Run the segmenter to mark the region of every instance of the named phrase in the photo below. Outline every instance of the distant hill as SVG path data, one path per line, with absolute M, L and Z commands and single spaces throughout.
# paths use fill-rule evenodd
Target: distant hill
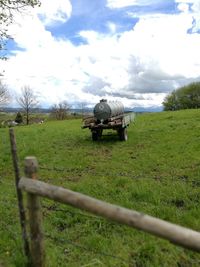
M 13 113 L 22 112 L 23 110 L 22 108 L 18 108 L 6 107 L 2 107 L 0 110 L 0 111 L 5 112 Z M 34 108 L 36 109 L 32 109 L 32 113 L 50 113 L 50 109 L 40 108 Z
M 157 107 L 151 107 L 147 108 L 137 107 L 133 108 L 132 111 L 137 112 L 159 112 L 163 111 L 163 107 L 161 106 Z
M 146 108 L 140 107 L 136 107 L 131 109 L 125 108 L 126 113 L 128 111 L 138 112 L 140 113 L 147 112 L 159 112 L 163 111 L 163 108 L 161 107 L 152 107 Z M 20 112 L 24 111 L 20 108 L 4 107 L 3 106 L 0 110 L 1 112 L 5 112 L 14 113 Z M 86 113 L 91 113 L 93 110 L 93 108 L 88 108 L 83 110 L 81 109 L 71 109 L 70 112 L 73 113 L 81 113 L 79 114 Z M 51 109 L 45 108 L 36 108 L 31 110 L 33 111 L 31 112 L 36 113 L 50 113 L 51 111 Z

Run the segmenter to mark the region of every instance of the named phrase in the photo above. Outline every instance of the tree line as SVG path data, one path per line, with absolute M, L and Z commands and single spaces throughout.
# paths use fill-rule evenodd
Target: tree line
M 164 110 L 167 111 L 172 111 L 184 109 L 195 109 L 200 108 L 200 82 L 195 82 L 185 86 L 184 86 L 176 90 L 172 91 L 172 93 L 167 96 L 166 97 L 163 102 Z
M 30 122 L 30 116 L 33 110 L 39 106 L 39 100 L 37 95 L 33 90 L 33 89 L 28 86 L 25 86 L 21 88 L 21 94 L 16 97 L 16 101 L 20 107 L 23 111 L 23 112 L 27 126 Z M 52 105 L 51 109 L 50 107 L 51 113 L 51 117 L 52 117 L 58 120 L 62 120 L 66 119 L 70 109 L 70 106 L 66 100 L 64 100 L 60 102 Z M 0 106 L 4 106 L 10 102 L 12 98 L 6 85 L 2 83 L 1 79 L 0 81 Z M 22 113 L 18 112 L 15 120 L 18 124 L 23 122 L 23 118 Z

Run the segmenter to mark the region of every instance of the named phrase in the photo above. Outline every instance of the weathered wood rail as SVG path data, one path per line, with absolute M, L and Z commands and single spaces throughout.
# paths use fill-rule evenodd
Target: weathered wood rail
M 42 219 L 41 216 L 39 200 L 38 196 L 47 198 L 56 201 L 67 204 L 114 221 L 149 233 L 167 240 L 175 244 L 192 250 L 200 253 L 200 232 L 195 231 L 145 214 L 101 201 L 91 197 L 60 187 L 51 185 L 47 183 L 36 180 L 37 176 L 37 160 L 33 157 L 27 157 L 25 160 L 25 171 L 26 177 L 21 178 L 18 185 L 20 189 L 26 191 L 28 194 L 28 203 L 31 237 L 31 251 L 33 266 L 36 267 L 45 266 L 44 262 L 45 256 L 44 249 L 43 236 L 41 224 Z M 33 260 L 35 256 L 38 260 Z

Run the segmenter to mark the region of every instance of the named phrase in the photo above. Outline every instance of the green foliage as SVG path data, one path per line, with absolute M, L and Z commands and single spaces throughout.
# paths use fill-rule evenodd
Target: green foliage
M 23 176 L 23 163 L 26 156 L 33 155 L 37 157 L 40 168 L 38 176 L 40 180 L 56 185 L 71 189 L 108 202 L 145 213 L 199 231 L 200 209 L 200 160 L 199 156 L 200 146 L 199 138 L 200 110 L 185 110 L 181 111 L 138 115 L 135 123 L 128 128 L 128 141 L 121 143 L 113 131 L 110 136 L 103 136 L 99 142 L 92 142 L 90 131 L 81 129 L 81 120 L 51 121 L 45 123 L 19 127 L 15 129 L 21 173 Z M 182 248 L 143 232 L 94 216 L 69 206 L 42 199 L 43 225 L 45 236 L 45 246 L 47 254 L 47 267 L 62 266 L 74 267 L 81 266 L 129 267 L 146 266 L 150 267 L 161 266 L 167 267 L 184 266 L 198 267 L 200 263 L 200 254 Z M 1 189 L 0 200 L 0 258 L 3 266 L 25 266 L 25 260 L 22 253 L 21 233 L 18 218 L 18 213 L 10 151 L 9 137 L 7 129 L 0 129 L 0 185 Z
M 177 110 L 178 103 L 176 93 L 176 91 L 173 91 L 170 95 L 166 96 L 166 97 L 163 103 L 164 107 L 164 108 L 165 111 L 169 110 L 173 110 L 171 111 Z
M 23 117 L 21 113 L 19 112 L 18 112 L 15 119 L 15 122 L 21 124 L 19 123 L 23 123 Z
M 185 109 L 189 109 L 200 108 L 200 82 L 195 82 L 197 83 L 192 83 L 186 86 L 182 87 L 177 90 L 173 91 L 171 94 L 166 97 L 163 103 L 164 109 L 165 111 L 172 110 L 172 111 L 176 110 Z

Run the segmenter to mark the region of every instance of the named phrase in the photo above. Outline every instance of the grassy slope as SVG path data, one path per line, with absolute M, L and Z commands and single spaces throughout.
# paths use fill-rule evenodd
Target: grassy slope
M 21 167 L 23 168 L 23 160 L 26 155 L 33 155 L 37 157 L 41 168 L 39 174 L 42 180 L 78 191 L 118 205 L 133 209 L 200 231 L 200 159 L 199 155 L 200 147 L 200 110 L 187 110 L 189 111 L 169 112 L 139 115 L 136 120 L 129 128 L 129 140 L 121 143 L 116 136 L 107 136 L 97 143 L 92 142 L 89 131 L 80 129 L 81 122 L 77 120 L 58 122 L 51 122 L 41 125 L 19 127 L 15 129 Z M 124 266 L 200 266 L 200 254 L 188 251 L 145 233 L 98 218 L 92 218 L 79 215 L 84 213 L 73 208 L 49 201 L 43 200 L 42 204 L 48 207 L 43 209 L 44 217 L 44 227 L 46 234 L 50 234 L 57 239 L 53 240 L 46 237 L 46 241 L 48 266 L 73 266 Z M 0 156 L 2 164 L 0 166 L 0 184 L 1 188 L 0 201 L 0 217 L 3 223 L 0 227 L 0 258 L 10 266 L 23 266 L 24 262 L 21 252 L 20 230 L 18 224 L 18 214 L 14 186 L 8 134 L 8 129 L 0 129 L 1 142 L 0 147 Z M 102 255 L 95 252 L 111 254 L 119 258 Z M 89 252 L 78 246 L 83 246 L 94 252 Z

